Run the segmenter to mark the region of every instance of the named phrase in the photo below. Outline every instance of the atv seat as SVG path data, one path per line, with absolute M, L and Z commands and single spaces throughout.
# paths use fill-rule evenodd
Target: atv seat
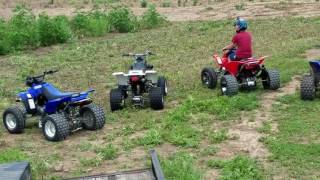
M 68 97 L 79 94 L 80 93 L 68 92 L 62 92 L 58 90 L 58 89 L 53 86 L 49 84 L 47 84 L 43 86 L 43 92 L 44 96 L 48 99 L 46 100 L 53 100 L 55 99 Z

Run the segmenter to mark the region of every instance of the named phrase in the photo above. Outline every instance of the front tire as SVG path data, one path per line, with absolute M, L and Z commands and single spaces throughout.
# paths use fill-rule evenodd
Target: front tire
M 95 130 L 103 128 L 103 127 L 105 123 L 105 114 L 102 108 L 94 104 L 89 104 L 91 105 L 84 106 L 80 111 L 80 113 L 83 119 L 83 128 L 89 130 Z
M 161 88 L 163 95 L 166 96 L 168 92 L 168 86 L 166 78 L 162 76 L 161 75 L 158 79 L 157 86 Z
M 26 110 L 24 106 L 14 106 L 16 107 L 11 107 L 5 110 L 5 111 L 3 114 L 3 122 L 5 127 L 8 131 L 9 133 L 14 134 L 22 133 L 24 131 L 26 118 Z
M 222 75 L 221 82 L 221 89 L 222 95 L 231 96 L 233 96 L 237 94 L 239 90 L 239 86 L 237 80 L 234 76 L 230 75 L 224 75 L 223 77 Z
M 314 100 L 316 95 L 316 91 L 315 82 L 314 78 L 311 76 L 304 76 L 302 80 L 301 79 L 300 92 L 300 96 L 302 100 Z
M 53 114 L 45 116 L 42 120 L 42 130 L 44 135 L 47 140 L 52 141 L 59 141 L 63 140 L 70 134 L 70 130 L 69 123 L 67 120 L 67 119 L 64 114 Z
M 164 98 L 161 88 L 157 87 L 152 87 L 149 92 L 150 105 L 152 109 L 157 110 L 163 109 L 164 107 Z
M 264 70 L 263 74 L 262 75 L 262 82 L 264 89 L 274 90 L 278 90 L 276 89 L 280 88 L 280 73 L 276 70 Z
M 123 109 L 124 105 L 124 102 L 125 98 L 123 92 L 123 90 L 118 88 L 119 89 L 112 89 L 110 92 L 110 105 L 111 111 L 114 111 Z
M 201 78 L 202 84 L 211 89 L 214 89 L 215 88 L 217 84 L 217 80 L 218 76 L 214 69 L 210 67 L 207 67 L 203 69 L 201 73 Z

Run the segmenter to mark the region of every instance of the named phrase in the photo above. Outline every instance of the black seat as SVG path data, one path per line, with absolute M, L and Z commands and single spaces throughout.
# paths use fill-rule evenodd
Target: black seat
M 55 88 L 54 86 L 48 84 L 43 86 L 43 92 L 44 96 L 48 99 L 46 100 L 52 100 L 60 98 L 63 98 L 71 96 L 75 94 L 76 94 L 78 93 L 70 92 L 62 92 Z

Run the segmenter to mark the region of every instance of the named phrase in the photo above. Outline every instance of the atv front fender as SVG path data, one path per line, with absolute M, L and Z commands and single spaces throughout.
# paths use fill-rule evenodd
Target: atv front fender
M 26 92 L 22 92 L 17 95 L 17 101 L 20 102 L 18 101 L 22 102 L 22 103 L 26 109 L 27 113 L 29 114 L 33 114 L 37 113 L 37 108 L 34 100 L 31 94 Z

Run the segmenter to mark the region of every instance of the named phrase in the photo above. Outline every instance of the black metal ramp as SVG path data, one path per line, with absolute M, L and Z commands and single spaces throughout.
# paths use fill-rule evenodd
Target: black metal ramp
M 86 176 L 68 179 L 69 180 L 165 180 L 159 161 L 156 153 L 155 150 L 151 150 L 150 153 L 151 157 L 152 167 L 148 169 L 134 170 L 130 171 L 126 171 L 108 174 L 103 174 L 90 176 Z
M 0 180 L 31 180 L 31 173 L 30 166 L 28 162 L 13 162 L 15 163 L 0 164 Z

